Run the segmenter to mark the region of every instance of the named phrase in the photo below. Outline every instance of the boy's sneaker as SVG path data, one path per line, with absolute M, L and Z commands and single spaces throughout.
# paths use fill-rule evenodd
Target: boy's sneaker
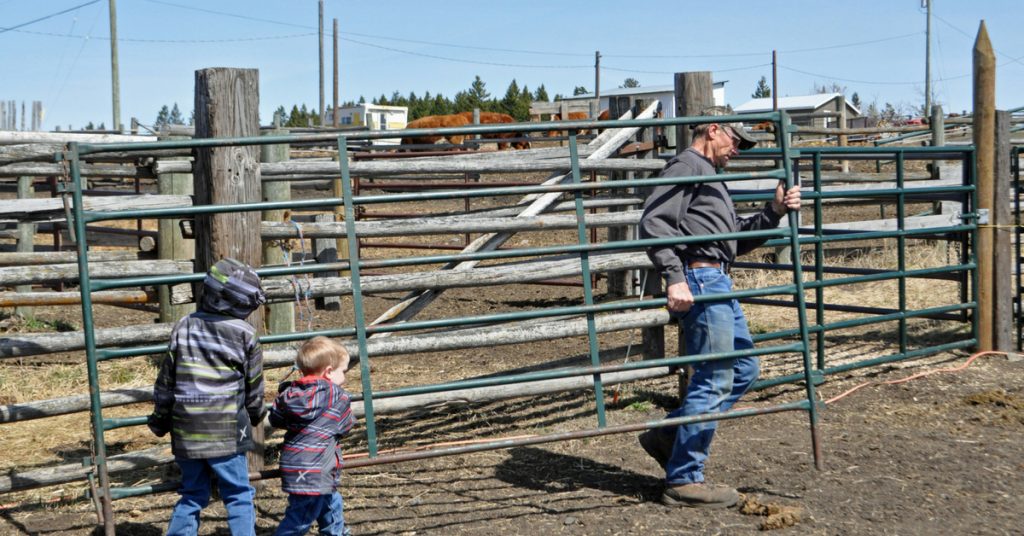
M 638 436 L 638 441 L 647 454 L 654 458 L 664 470 L 672 453 L 674 442 L 669 440 L 669 436 L 663 433 L 658 429 L 649 429 Z
M 702 483 L 692 483 L 673 486 L 667 486 L 662 496 L 662 503 L 669 506 L 681 506 L 697 508 L 726 508 L 735 505 L 739 500 L 739 492 L 728 486 Z

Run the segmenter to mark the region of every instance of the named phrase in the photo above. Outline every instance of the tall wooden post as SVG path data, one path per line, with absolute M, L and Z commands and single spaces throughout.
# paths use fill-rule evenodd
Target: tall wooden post
M 841 95 L 836 98 L 836 105 L 839 115 L 837 120 L 839 129 L 844 129 L 848 128 L 846 103 L 846 99 L 844 95 Z M 848 136 L 845 134 L 838 134 L 838 146 L 843 147 L 848 146 Z M 841 171 L 844 174 L 849 173 L 849 161 L 847 160 L 840 161 Z
M 195 138 L 255 137 L 259 134 L 258 111 L 258 69 L 209 68 L 195 71 Z M 195 149 L 194 184 L 196 205 L 256 203 L 262 199 L 258 146 L 231 146 Z M 220 259 L 230 257 L 255 267 L 261 265 L 262 245 L 260 234 L 261 212 L 250 211 L 196 217 L 196 269 L 203 272 Z M 254 422 L 252 432 L 257 448 L 249 458 L 249 471 L 263 470 L 263 427 Z M 264 331 L 264 311 L 258 308 L 247 320 L 260 332 Z M 195 295 L 201 298 L 200 287 Z
M 1010 157 L 1011 143 L 1011 113 L 1006 111 L 995 111 L 994 164 L 994 188 L 993 207 L 989 215 L 994 235 L 993 254 L 993 349 L 1006 352 L 1015 351 L 1013 302 L 1014 290 L 1014 276 L 1013 272 L 1015 251 L 1013 246 L 1014 232 L 1014 221 L 1011 207 L 1012 197 L 1011 190 L 1012 186 Z
M 697 72 L 690 72 L 676 73 L 674 77 L 675 89 L 675 117 L 692 116 L 697 116 L 714 105 L 712 76 L 710 71 L 701 71 Z M 689 125 L 676 125 L 676 154 L 680 153 L 690 146 L 692 139 L 692 132 Z
M 981 21 L 973 51 L 973 108 L 973 134 L 976 151 L 976 176 L 978 208 L 988 210 L 992 214 L 994 199 L 994 190 L 995 92 L 995 74 L 996 66 L 994 53 L 984 21 Z M 994 231 L 991 226 L 980 226 L 978 233 L 978 244 L 976 254 L 978 277 L 978 351 L 994 350 L 993 331 L 993 279 Z
M 181 219 L 173 219 L 161 218 L 158 222 L 158 235 L 157 246 L 159 259 L 170 260 L 191 260 L 195 258 L 195 240 L 182 238 L 180 227 Z M 162 285 L 158 287 L 159 313 L 159 321 L 164 323 L 173 322 L 195 310 L 195 303 L 173 305 L 171 298 L 171 286 Z M 194 191 L 193 184 L 193 175 L 189 173 L 174 173 L 170 174 L 159 174 L 157 178 L 159 195 L 192 195 Z M 169 136 L 165 139 L 187 139 L 187 136 Z M 187 157 L 178 157 L 173 159 L 187 159 Z
M 267 333 L 291 333 L 295 331 L 294 309 L 295 305 L 289 301 L 267 305 L 267 320 L 266 329 Z M 289 201 L 291 197 L 291 183 L 287 181 L 269 181 L 261 184 L 263 200 L 268 201 Z M 260 162 L 283 162 L 289 160 L 289 144 L 284 144 L 260 145 Z M 285 253 L 277 242 L 264 242 L 263 247 L 263 265 L 281 265 L 285 263 Z M 284 221 L 286 210 L 270 210 L 262 212 L 262 221 Z M 288 134 L 288 130 L 276 128 L 263 133 L 270 136 L 282 136 Z
M 17 225 L 17 240 L 16 251 L 21 252 L 30 252 L 34 251 L 34 237 L 36 230 L 36 224 L 28 222 L 19 222 Z M 18 177 L 17 186 L 17 195 L 18 199 L 29 199 L 34 198 L 33 177 L 29 176 Z M 30 317 L 34 316 L 34 308 L 25 306 L 20 306 L 15 308 L 15 314 L 24 317 Z M 22 285 L 15 288 L 16 292 L 30 292 L 32 287 L 29 285 Z
M 333 18 L 333 93 L 332 116 L 332 126 L 337 129 L 340 125 L 340 119 L 338 115 L 339 103 L 339 50 L 338 46 L 339 34 L 339 23 L 337 18 Z

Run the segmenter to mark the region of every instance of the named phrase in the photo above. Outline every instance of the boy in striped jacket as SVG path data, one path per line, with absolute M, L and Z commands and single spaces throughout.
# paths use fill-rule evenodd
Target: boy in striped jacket
M 346 536 L 350 533 L 344 522 L 342 497 L 337 489 L 342 463 L 342 457 L 339 439 L 353 428 L 354 421 L 348 393 L 342 388 L 350 357 L 343 346 L 325 337 L 317 336 L 305 342 L 298 351 L 296 366 L 303 376 L 297 380 L 282 384 L 270 413 L 270 425 L 286 430 L 280 463 L 283 490 L 289 494 L 285 515 L 275 534 L 279 536 L 306 534 L 313 522 L 317 521 L 319 534 Z
M 197 312 L 180 319 L 173 328 L 167 355 L 162 363 L 154 388 L 154 411 L 148 418 L 149 429 L 159 437 L 171 432 L 172 450 L 181 472 L 180 500 L 175 505 L 167 531 L 169 535 L 197 535 L 201 511 L 209 502 L 213 477 L 217 477 L 230 531 L 233 536 L 250 536 L 255 534 L 254 488 L 250 485 L 245 453 L 256 448 L 252 438 L 253 427 L 259 425 L 265 415 L 262 357 L 256 330 L 244 320 L 266 300 L 259 277 L 250 266 L 226 257 L 210 268 L 203 282 L 203 292 Z

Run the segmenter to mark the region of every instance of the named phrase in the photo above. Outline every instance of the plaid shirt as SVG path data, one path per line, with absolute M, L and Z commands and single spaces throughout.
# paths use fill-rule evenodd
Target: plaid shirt
M 305 495 L 323 495 L 332 493 L 339 480 L 342 463 L 342 454 L 338 439 L 353 428 L 354 418 L 350 406 L 350 396 L 341 388 L 323 377 L 306 376 L 296 381 L 284 384 L 270 411 L 270 422 L 272 426 L 287 429 L 282 450 L 280 464 L 283 490 L 287 493 Z

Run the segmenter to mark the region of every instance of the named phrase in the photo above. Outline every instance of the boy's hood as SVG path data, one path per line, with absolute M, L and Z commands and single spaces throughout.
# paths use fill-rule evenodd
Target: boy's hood
M 312 422 L 329 409 L 331 389 L 340 389 L 340 387 L 334 386 L 325 378 L 313 376 L 307 376 L 289 383 L 279 394 L 275 405 L 279 412 L 288 416 L 292 420 L 300 422 Z
M 233 259 L 227 258 L 219 261 L 211 268 L 204 280 L 204 286 L 200 309 L 208 312 L 222 314 L 245 320 L 254 310 L 267 301 L 261 285 L 259 276 L 251 267 Z

